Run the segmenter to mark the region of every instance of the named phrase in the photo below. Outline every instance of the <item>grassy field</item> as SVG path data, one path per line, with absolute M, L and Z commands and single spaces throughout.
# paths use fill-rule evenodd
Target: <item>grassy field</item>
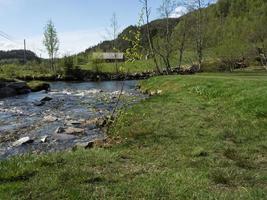
M 46 79 L 52 77 L 56 75 L 56 73 L 52 72 L 48 67 L 37 65 L 23 65 L 13 64 L 10 64 L 6 65 L 1 65 L 0 68 L 0 78 L 11 78 L 24 79 L 28 77 L 30 78 L 37 79 Z
M 141 82 L 141 90 L 146 91 L 162 90 L 162 95 L 154 96 L 124 111 L 112 128 L 109 136 L 114 139 L 114 145 L 104 148 L 99 148 L 39 156 L 30 155 L 23 157 L 17 157 L 0 163 L 0 199 L 228 199 L 266 199 L 267 191 L 267 74 L 262 74 L 236 73 L 232 74 L 204 74 L 189 76 L 175 76 L 157 77 Z

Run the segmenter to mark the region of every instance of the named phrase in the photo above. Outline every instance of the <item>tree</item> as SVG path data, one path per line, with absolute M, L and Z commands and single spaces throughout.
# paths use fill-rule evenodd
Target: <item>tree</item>
M 161 42 L 160 46 L 158 46 L 156 53 L 161 57 L 163 61 L 168 72 L 171 70 L 171 66 L 170 61 L 171 54 L 173 50 L 172 48 L 173 46 L 171 40 L 171 34 L 170 25 L 169 21 L 171 16 L 177 7 L 177 4 L 175 0 L 162 0 L 162 4 L 161 5 L 158 9 L 158 11 L 163 19 L 165 20 L 165 35 L 163 38 L 163 42 Z M 163 49 L 163 51 L 160 50 Z
M 227 17 L 228 13 L 229 14 L 231 6 L 231 0 L 218 0 L 216 7 L 217 7 L 217 13 L 220 18 L 221 22 L 223 21 L 223 18 Z
M 59 40 L 57 36 L 57 32 L 55 27 L 52 21 L 50 20 L 49 20 L 45 28 L 44 34 L 44 38 L 43 43 L 47 50 L 50 60 L 50 62 L 51 70 L 55 71 L 54 62 L 54 60 L 58 51 L 59 47 Z
M 126 59 L 125 63 L 133 63 L 137 61 L 135 60 L 139 60 L 142 59 L 142 55 L 141 50 L 142 50 L 141 39 L 141 19 L 138 21 L 137 28 L 135 31 L 129 31 L 128 36 L 126 34 L 123 38 L 123 39 L 131 44 L 125 51 Z M 127 77 L 125 69 L 122 67 L 121 66 L 120 71 L 124 72 L 124 77 L 121 83 L 121 88 L 119 92 L 115 106 L 111 113 L 111 115 L 109 119 L 107 129 L 107 133 L 109 133 L 110 126 L 112 121 L 114 122 L 115 122 L 115 114 L 119 106 L 120 102 L 122 98 L 124 88 L 125 84 L 126 77 Z M 140 18 L 142 18 L 142 13 L 141 16 Z
M 193 26 L 195 30 L 194 31 L 195 48 L 196 48 L 197 57 L 199 68 L 201 67 L 203 60 L 203 52 L 205 45 L 205 27 L 207 23 L 205 16 L 205 13 L 203 9 L 207 7 L 211 2 L 214 2 L 212 0 L 206 1 L 208 0 L 187 0 L 186 3 L 187 9 L 191 12 L 194 17 L 194 26 Z
M 154 43 L 152 39 L 150 24 L 150 20 L 151 8 L 148 7 L 148 0 L 140 0 L 140 4 L 141 3 L 143 8 L 142 8 L 144 12 L 144 18 L 143 20 L 146 25 L 145 26 L 146 32 L 146 36 L 149 46 L 149 52 L 152 57 L 158 73 L 162 73 L 161 72 L 157 59 L 154 46 Z
M 69 77 L 73 75 L 74 67 L 74 65 L 73 58 L 69 56 L 64 56 L 64 57 L 61 62 L 62 62 L 62 66 L 64 70 L 64 75 L 65 77 Z
M 258 23 L 254 24 L 253 23 L 253 28 L 250 30 L 254 30 L 250 33 L 250 41 L 253 45 L 253 46 L 256 51 L 258 57 L 263 67 L 267 70 L 267 28 L 265 24 L 266 24 L 267 16 L 266 16 L 261 19 L 258 19 Z
M 115 54 L 115 70 L 118 75 L 119 71 L 118 61 L 116 57 L 118 52 L 119 52 L 117 45 L 117 41 L 119 34 L 119 27 L 116 13 L 113 13 L 113 14 L 110 20 L 110 26 L 108 30 L 107 28 L 107 33 L 109 36 L 109 37 L 112 41 L 112 49 Z
M 183 18 L 180 22 L 175 29 L 173 36 L 174 43 L 178 44 L 177 45 L 178 53 L 178 66 L 180 69 L 183 61 L 184 56 L 184 52 L 186 48 L 187 42 L 189 35 L 189 30 L 190 23 L 188 19 L 189 18 Z

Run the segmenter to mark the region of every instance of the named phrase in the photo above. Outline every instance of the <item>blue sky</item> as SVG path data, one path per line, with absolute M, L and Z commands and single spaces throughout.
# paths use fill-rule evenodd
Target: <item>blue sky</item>
M 109 26 L 111 17 L 114 12 L 117 14 L 118 21 L 121 29 L 137 22 L 138 17 L 141 7 L 139 0 L 0 0 L 0 30 L 11 36 L 15 42 L 12 42 L 0 37 L 0 50 L 4 50 L 22 48 L 22 42 L 25 37 L 27 40 L 28 48 L 39 54 L 46 56 L 42 43 L 42 36 L 45 24 L 51 18 L 57 29 L 61 43 L 60 48 L 60 54 L 76 53 L 84 50 L 90 46 L 96 44 L 105 39 L 106 32 L 105 29 Z M 152 8 L 151 18 L 155 19 L 159 17 L 157 10 L 162 0 L 150 0 L 150 5 Z
M 11 36 L 15 43 L 0 37 L 0 49 L 3 50 L 21 48 L 22 44 L 23 38 L 27 38 L 28 48 L 39 54 L 45 54 L 42 44 L 42 37 L 44 26 L 49 19 L 52 19 L 57 29 L 61 43 L 60 54 L 71 53 L 75 53 L 81 51 L 90 46 L 96 44 L 105 39 L 106 32 L 105 29 L 109 26 L 111 17 L 114 12 L 116 13 L 119 23 L 121 29 L 129 25 L 136 23 L 140 9 L 140 5 L 139 0 L 0 0 L 0 30 Z M 153 7 L 152 18 L 157 18 L 158 16 L 156 9 L 162 0 L 151 0 L 151 7 Z

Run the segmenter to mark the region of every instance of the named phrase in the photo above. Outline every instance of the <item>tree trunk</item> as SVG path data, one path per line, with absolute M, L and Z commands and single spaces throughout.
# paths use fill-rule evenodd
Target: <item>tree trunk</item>
M 184 48 L 180 48 L 179 51 L 179 60 L 178 67 L 181 68 L 183 58 Z
M 145 0 L 144 3 L 146 19 L 146 25 L 147 39 L 149 44 L 150 52 L 153 58 L 153 60 L 156 66 L 156 69 L 159 74 L 161 73 L 161 71 L 159 67 L 155 52 L 154 47 L 153 41 L 151 37 L 149 21 L 149 14 L 150 16 L 148 8 L 147 0 Z

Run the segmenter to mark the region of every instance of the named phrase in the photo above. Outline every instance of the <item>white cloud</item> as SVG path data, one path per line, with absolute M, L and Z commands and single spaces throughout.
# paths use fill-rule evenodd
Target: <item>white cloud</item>
M 178 6 L 175 10 L 171 15 L 170 17 L 173 18 L 178 18 L 184 15 L 188 12 L 187 8 L 183 6 Z
M 14 6 L 14 5 L 19 3 L 19 0 L 0 0 L 0 5 L 1 7 L 0 8 L 3 9 L 5 5 L 6 6 Z
M 100 29 L 96 30 L 82 30 L 67 32 L 58 33 L 58 35 L 60 42 L 60 46 L 58 54 L 61 57 L 67 54 L 73 54 L 81 52 L 85 50 L 89 47 L 97 44 L 103 39 L 102 35 L 104 34 L 105 30 L 103 29 Z M 26 38 L 27 48 L 28 49 L 34 51 L 39 57 L 41 53 L 42 58 L 43 57 L 48 57 L 48 56 L 43 45 L 43 36 L 41 35 L 37 35 L 39 36 L 35 36 L 28 38 Z M 0 50 L 2 50 L 23 49 L 23 38 L 19 40 L 14 41 L 14 42 L 4 39 L 5 38 L 0 38 Z

